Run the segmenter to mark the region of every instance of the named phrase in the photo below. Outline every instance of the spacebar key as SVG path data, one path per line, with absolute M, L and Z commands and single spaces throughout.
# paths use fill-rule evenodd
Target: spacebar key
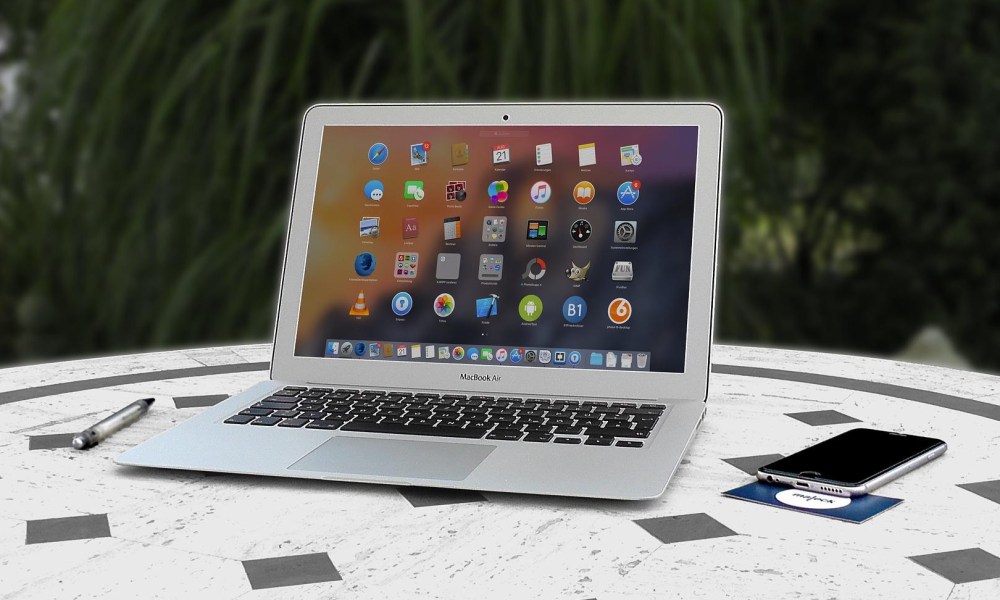
M 349 422 L 339 430 L 346 431 L 418 435 L 445 437 L 476 438 L 482 438 L 487 430 L 483 428 L 479 428 L 468 430 L 452 426 L 437 426 L 390 424 L 363 422 Z

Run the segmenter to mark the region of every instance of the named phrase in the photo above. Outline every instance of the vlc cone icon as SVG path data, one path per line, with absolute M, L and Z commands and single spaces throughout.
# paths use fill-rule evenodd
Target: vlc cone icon
M 351 308 L 348 315 L 355 316 L 369 316 L 369 311 L 366 302 L 364 291 L 362 289 L 359 293 L 355 304 Z

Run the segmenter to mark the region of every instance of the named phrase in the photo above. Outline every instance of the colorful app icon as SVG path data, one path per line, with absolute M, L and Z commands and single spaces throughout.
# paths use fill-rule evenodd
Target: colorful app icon
M 483 348 L 480 353 L 481 359 L 483 361 L 492 361 L 494 357 L 492 348 Z
M 510 148 L 508 144 L 501 144 L 493 146 L 492 153 L 493 164 L 502 164 L 511 162 Z
M 469 147 L 468 143 L 461 142 L 459 143 L 453 143 L 451 147 L 451 158 L 453 166 L 459 166 L 467 164 L 469 161 Z
M 596 194 L 596 188 L 590 181 L 580 181 L 574 186 L 573 195 L 575 201 L 581 205 L 587 205 L 593 200 Z
M 478 278 L 481 281 L 499 281 L 502 277 L 504 259 L 503 255 L 497 254 L 481 254 L 479 263 Z
M 479 358 L 479 351 L 476 347 L 472 347 L 467 351 L 467 355 L 470 361 L 477 361 Z
M 620 148 L 620 158 L 621 166 L 637 166 L 641 164 L 642 158 L 639 152 L 639 147 L 637 143 L 632 145 L 622 146 Z
M 608 318 L 614 323 L 620 325 L 625 323 L 631 318 L 632 308 L 630 302 L 624 298 L 616 298 L 609 304 L 608 311 Z
M 592 229 L 588 220 L 581 219 L 574 222 L 571 227 L 571 235 L 574 241 L 581 243 L 585 242 L 591 237 Z
M 538 352 L 535 350 L 527 350 L 524 355 L 524 359 L 526 363 L 533 363 L 537 360 L 538 356 Z
M 358 276 L 366 277 L 372 274 L 376 265 L 376 260 L 374 254 L 367 252 L 362 252 L 357 255 L 354 262 L 354 268 Z
M 529 240 L 547 240 L 548 220 L 528 220 L 526 238 Z
M 637 229 L 637 221 L 615 221 L 614 232 L 614 243 L 625 244 L 632 244 L 636 243 Z
M 486 216 L 483 221 L 482 238 L 482 242 L 504 242 L 506 237 L 507 216 Z
M 413 239 L 418 237 L 419 234 L 418 217 L 405 217 L 402 221 L 402 235 L 403 239 Z
M 419 201 L 423 200 L 425 194 L 424 189 L 424 182 L 417 180 L 409 180 L 404 183 L 404 199 L 409 200 Z
M 467 182 L 455 180 L 453 181 L 448 181 L 446 185 L 446 194 L 445 199 L 448 201 L 454 201 L 461 202 L 465 201 L 467 194 L 466 188 Z
M 427 164 L 428 158 L 428 152 L 430 144 L 426 142 L 422 142 L 420 143 L 412 144 L 410 147 L 410 162 L 411 166 L 415 166 Z
M 492 204 L 502 204 L 506 202 L 508 198 L 509 184 L 504 180 L 499 180 L 493 181 L 488 185 L 488 195 Z
M 539 363 L 544 364 L 550 364 L 552 357 L 552 352 L 549 350 L 538 350 L 538 359 Z
M 421 358 L 421 344 L 412 344 L 410 348 L 411 358 Z
M 379 358 L 381 355 L 381 350 L 382 346 L 381 343 L 376 342 L 374 343 L 369 343 L 368 354 L 371 358 Z
M 465 349 L 460 346 L 456 346 L 452 351 L 452 358 L 457 361 L 465 359 L 466 354 Z
M 443 280 L 456 280 L 459 278 L 461 259 L 461 254 L 457 253 L 439 253 L 436 265 L 436 269 L 435 278 Z
M 404 344 L 400 344 L 396 349 L 395 355 L 398 357 L 403 357 L 407 356 L 407 348 Z
M 633 357 L 632 353 L 621 353 L 621 368 L 626 369 L 631 369 L 632 367 Z
M 433 359 L 435 355 L 435 345 L 426 345 L 424 348 L 424 359 Z
M 353 349 L 356 356 L 360 357 L 365 355 L 367 351 L 367 345 L 363 342 L 356 342 Z
M 539 280 L 543 278 L 546 272 L 547 267 L 545 261 L 540 258 L 531 258 L 528 262 L 522 275 L 522 279 Z
M 352 350 L 352 346 L 353 346 L 351 342 L 345 341 L 340 344 L 340 356 L 347 356 L 351 354 Z
M 495 353 L 495 357 L 498 362 L 505 362 L 508 357 L 508 351 L 503 348 L 498 348 Z
M 384 186 L 382 182 L 378 180 L 369 180 L 364 187 L 364 195 L 366 199 L 377 202 L 383 198 L 384 192 Z
M 450 358 L 451 354 L 450 347 L 446 346 L 438 347 L 438 356 L 437 354 L 439 360 L 446 360 Z
M 461 238 L 461 217 L 450 217 L 443 220 L 444 238 L 445 241 L 449 241 L 459 239 Z
M 510 350 L 509 356 L 512 363 L 515 364 L 520 363 L 524 357 L 524 353 L 523 349 L 519 348 L 515 348 Z
M 590 366 L 599 367 L 603 366 L 604 359 L 604 355 L 599 352 L 591 352 L 590 355 L 589 362 Z
M 566 277 L 572 281 L 578 282 L 587 281 L 589 270 L 592 264 L 589 262 L 582 266 L 578 266 L 571 260 L 571 267 L 566 269 L 565 272 Z
M 369 310 L 367 306 L 364 290 L 360 290 L 358 294 L 356 301 L 351 307 L 349 311 L 349 316 L 369 316 Z
M 396 254 L 395 271 L 395 277 L 401 279 L 415 279 L 417 275 L 419 263 L 419 253 L 405 252 L 400 252 Z
M 640 191 L 641 183 L 637 180 L 627 181 L 621 183 L 617 190 L 617 196 L 620 203 L 624 206 L 631 206 L 638 200 Z
M 552 143 L 536 144 L 536 166 L 542 166 L 552 164 L 553 160 L 552 147 Z
M 553 352 L 553 363 L 555 364 L 562 365 L 566 363 L 566 351 L 562 350 L 558 350 Z
M 571 296 L 565 300 L 561 310 L 564 318 L 568 323 L 577 324 L 583 321 L 587 313 L 587 303 L 581 296 Z
M 335 340 L 327 340 L 325 348 L 324 357 L 331 357 L 338 356 L 340 348 L 339 343 Z
M 362 217 L 360 220 L 359 229 L 361 238 L 372 238 L 370 239 L 378 238 L 380 233 L 380 217 Z
M 371 163 L 372 164 L 377 166 L 383 164 L 387 158 L 389 153 L 388 147 L 384 143 L 378 142 L 371 146 L 368 152 L 368 158 Z
M 605 357 L 606 363 L 607 368 L 617 368 L 617 354 L 613 352 L 607 352 Z
M 395 354 L 395 349 L 394 344 L 390 343 L 386 343 L 384 347 L 384 354 L 385 358 L 393 358 Z
M 540 318 L 543 311 L 543 304 L 541 299 L 536 295 L 525 295 L 520 301 L 518 307 L 518 311 L 521 318 L 527 322 L 533 322 Z
M 568 360 L 571 365 L 576 365 L 580 363 L 582 359 L 581 353 L 577 351 L 571 351 L 568 356 Z
M 530 197 L 535 204 L 541 205 L 546 203 L 551 198 L 552 190 L 548 183 L 544 181 L 536 181 L 532 186 L 530 193 Z
M 590 166 L 596 164 L 596 147 L 595 143 L 586 143 L 578 146 L 579 167 Z
M 408 314 L 412 308 L 412 298 L 410 294 L 406 292 L 399 292 L 393 297 L 391 305 L 392 311 L 398 316 L 404 316 Z
M 631 261 L 615 261 L 612 272 L 612 281 L 633 281 L 633 266 Z
M 648 353 L 638 353 L 636 356 L 636 364 L 637 368 L 641 369 L 645 369 L 647 366 L 649 357 Z
M 476 299 L 476 314 L 477 318 L 487 318 L 497 316 L 498 304 L 499 296 L 496 294 L 491 294 L 490 296 Z
M 446 318 L 452 314 L 455 308 L 455 301 L 453 296 L 447 293 L 443 293 L 438 295 L 435 299 L 433 306 L 434 311 L 437 316 L 442 318 Z

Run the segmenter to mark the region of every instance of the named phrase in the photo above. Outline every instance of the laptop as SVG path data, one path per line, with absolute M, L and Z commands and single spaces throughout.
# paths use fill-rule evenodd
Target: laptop
M 352 104 L 311 106 L 303 119 L 269 378 L 121 454 L 115 461 L 123 465 L 383 484 L 632 500 L 662 495 L 705 415 L 709 374 L 719 207 L 723 112 L 711 103 L 551 103 L 547 104 Z

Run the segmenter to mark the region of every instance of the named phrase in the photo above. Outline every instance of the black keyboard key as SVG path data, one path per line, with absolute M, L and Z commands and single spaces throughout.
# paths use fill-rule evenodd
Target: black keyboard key
M 546 425 L 568 426 L 574 423 L 573 419 L 566 417 L 551 417 L 546 420 Z
M 299 391 L 289 389 L 285 388 L 287 389 L 279 390 L 273 393 L 273 396 L 286 397 L 293 397 L 298 395 Z
M 435 418 L 421 418 L 419 419 L 414 419 L 412 422 L 413 425 L 424 426 L 433 426 L 438 424 L 439 420 Z
M 353 389 L 337 389 L 336 392 L 338 394 L 356 394 L 360 393 L 359 390 Z
M 579 438 L 557 437 L 552 442 L 559 444 L 579 444 L 583 441 Z
M 250 415 L 235 415 L 224 421 L 224 423 L 233 424 L 245 424 L 249 423 L 255 419 L 255 417 Z
M 529 433 L 524 436 L 524 441 L 529 442 L 548 442 L 553 439 L 553 435 L 548 433 Z
M 302 411 L 319 411 L 325 408 L 325 404 L 319 403 L 305 402 L 307 403 L 299 403 L 297 406 L 298 409 Z
M 308 391 L 302 392 L 298 394 L 298 398 L 319 398 L 323 396 L 325 392 L 319 391 L 310 390 Z
M 583 427 L 573 426 L 559 426 L 555 428 L 555 434 L 570 435 L 580 435 L 583 431 Z
M 448 437 L 457 437 L 475 439 L 482 438 L 487 432 L 483 429 L 468 430 L 457 426 L 448 426 L 443 424 L 436 427 L 375 423 L 353 421 L 343 426 L 342 430 L 347 431 L 417 435 Z
M 553 426 L 547 425 L 529 424 L 522 429 L 526 432 L 541 433 L 551 433 L 554 428 Z
M 518 414 L 523 417 L 527 416 L 534 417 L 541 417 L 546 416 L 544 412 L 540 410 L 521 410 Z
M 517 418 L 516 423 L 521 425 L 530 424 L 542 424 L 544 421 L 543 417 L 537 416 L 521 416 Z
M 592 414 L 615 415 L 619 414 L 620 408 L 601 407 L 597 407 L 593 409 Z
M 271 415 L 272 411 L 271 409 L 257 408 L 248 408 L 240 411 L 239 415 L 246 415 L 255 417 L 262 416 L 267 416 Z M 275 416 L 281 416 L 280 414 Z
M 300 418 L 294 418 L 290 419 L 285 419 L 277 425 L 280 427 L 291 427 L 295 428 L 302 427 L 310 421 L 308 419 Z
M 306 425 L 305 428 L 312 429 L 335 430 L 341 427 L 343 423 L 342 421 L 313 420 L 313 421 Z
M 589 427 L 586 431 L 586 435 L 592 435 L 616 437 L 635 438 L 649 438 L 649 431 L 645 430 L 638 430 L 623 428 L 599 428 Z
M 593 408 L 598 407 L 608 407 L 610 403 L 586 401 L 582 403 L 582 407 L 589 407 Z
M 664 412 L 664 408 L 629 408 L 623 410 L 623 414 L 630 415 L 652 415 L 659 416 Z
M 315 388 L 310 388 L 309 391 L 319 392 L 324 393 L 329 393 L 334 392 L 332 388 L 317 387 Z
M 293 402 L 282 402 L 262 401 L 252 405 L 252 408 L 258 408 L 276 410 L 290 410 L 295 408 L 296 404 Z
M 619 440 L 615 445 L 619 447 L 635 448 L 639 448 L 643 447 L 643 442 L 639 441 L 623 440 Z
M 485 414 L 471 414 L 469 415 L 465 415 L 464 419 L 469 422 L 474 423 L 483 423 L 489 421 L 489 415 Z
M 613 437 L 594 436 L 590 436 L 584 443 L 586 445 L 611 446 L 614 441 Z
M 271 426 L 275 425 L 283 419 L 272 417 L 259 417 L 250 423 L 253 425 L 266 426 Z
M 442 399 L 447 400 L 451 400 L 455 401 L 462 400 L 466 400 L 468 396 L 462 395 L 447 394 L 441 396 Z
M 308 411 L 306 412 L 302 412 L 299 416 L 302 418 L 313 420 L 324 419 L 327 415 L 326 413 L 317 411 Z
M 400 416 L 389 416 L 385 418 L 379 423 L 386 425 L 395 424 L 405 424 L 409 422 L 411 418 Z
M 485 439 L 514 441 L 520 439 L 524 434 L 519 431 L 511 429 L 495 429 L 487 435 Z
M 272 412 L 270 416 L 278 417 L 283 418 L 293 418 L 298 417 L 300 411 L 294 410 L 280 410 Z M 253 410 L 261 410 L 259 409 L 250 409 Z
M 655 404 L 643 404 L 638 408 L 647 409 L 656 409 L 665 410 L 665 405 Z
M 287 386 L 283 388 L 283 389 L 287 391 L 291 391 L 298 392 L 306 391 L 307 389 L 306 387 L 294 386 Z

